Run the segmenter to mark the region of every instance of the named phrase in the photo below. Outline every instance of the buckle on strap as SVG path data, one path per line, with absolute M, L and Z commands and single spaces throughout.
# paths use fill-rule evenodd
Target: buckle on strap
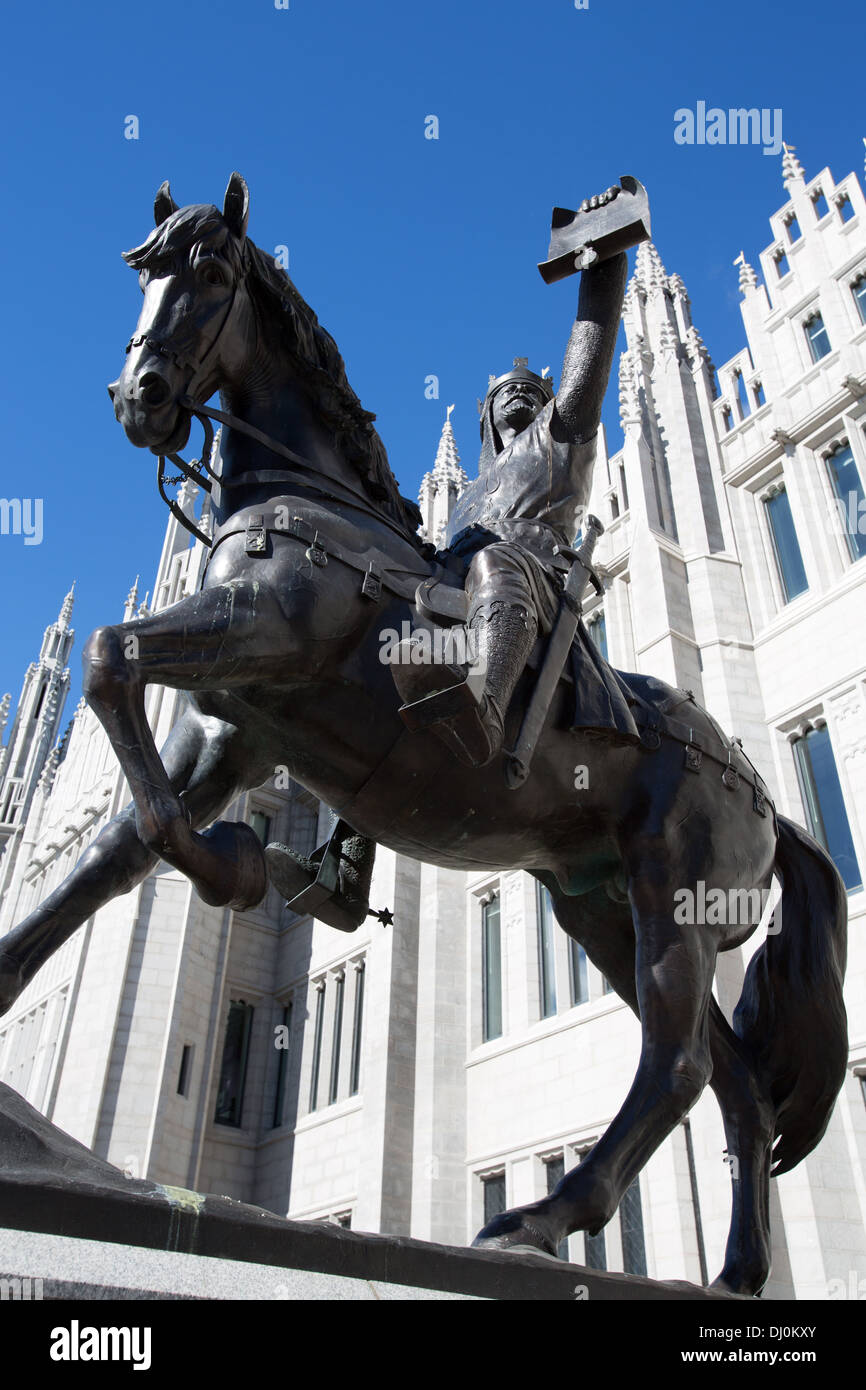
M 264 524 L 264 518 L 263 514 L 250 515 L 245 534 L 245 550 L 248 555 L 262 554 L 266 551 L 267 543 L 267 535 Z
M 372 561 L 368 563 L 367 570 L 362 581 L 361 590 L 363 596 L 375 601 L 380 598 L 382 589 L 382 581 L 381 576 Z

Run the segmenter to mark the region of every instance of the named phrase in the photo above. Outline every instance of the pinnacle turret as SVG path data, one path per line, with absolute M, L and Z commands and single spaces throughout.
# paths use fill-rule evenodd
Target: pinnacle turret
M 805 173 L 803 167 L 795 153 L 796 147 L 783 142 L 782 172 L 783 176 L 783 183 L 787 187 L 793 182 L 805 180 Z
M 743 251 L 742 250 L 732 264 L 739 267 L 739 289 L 741 294 L 746 295 L 749 290 L 757 287 L 758 281 L 756 273 L 752 266 L 747 262 Z
M 76 580 L 74 580 L 71 588 L 64 599 L 58 619 L 57 626 L 62 629 L 68 629 L 74 603 L 74 597 Z

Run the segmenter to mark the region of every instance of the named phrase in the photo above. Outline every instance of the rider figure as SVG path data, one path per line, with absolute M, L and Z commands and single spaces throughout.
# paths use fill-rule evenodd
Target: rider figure
M 468 667 L 450 667 L 451 681 L 442 691 L 442 667 L 402 662 L 391 668 L 406 709 L 423 698 L 426 722 L 464 762 L 478 767 L 490 761 L 502 746 L 504 717 L 539 630 L 548 634 L 557 615 L 562 577 L 569 562 L 554 553 L 556 545 L 571 547 L 590 493 L 598 427 L 620 321 L 627 274 L 627 254 L 621 252 L 582 271 L 578 313 L 566 351 L 559 388 L 555 395 L 551 380 L 528 369 L 525 359 L 515 358 L 514 369 L 491 381 L 481 412 L 482 447 L 477 478 L 461 493 L 449 522 L 446 542 L 452 554 L 470 560 L 467 577 L 469 649 L 476 669 L 486 673 L 480 696 L 466 682 L 464 707 L 454 714 L 453 688 L 467 679 Z M 620 190 L 615 187 L 583 203 L 583 211 L 611 201 Z

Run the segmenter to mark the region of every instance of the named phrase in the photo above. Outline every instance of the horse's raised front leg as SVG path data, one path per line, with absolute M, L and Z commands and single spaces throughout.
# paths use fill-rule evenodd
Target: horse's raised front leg
M 188 876 L 206 903 L 243 909 L 262 899 L 268 883 L 263 849 L 251 827 L 218 822 L 203 834 L 197 834 L 157 752 L 144 710 L 144 690 L 153 683 L 193 690 L 209 690 L 257 683 L 287 653 L 280 649 L 287 623 L 267 585 L 235 580 L 193 596 L 149 618 L 96 630 L 83 651 L 85 696 L 107 732 L 132 792 L 138 837 L 146 847 Z
M 653 1153 L 698 1099 L 713 1071 L 708 1036 L 708 1010 L 717 943 L 707 928 L 677 925 L 674 920 L 674 891 L 691 880 L 673 861 L 664 844 L 651 839 L 633 846 L 628 865 L 628 884 L 636 942 L 635 984 L 642 1029 L 642 1049 L 636 1075 L 624 1104 L 582 1163 L 565 1175 L 549 1199 L 496 1216 L 477 1236 L 474 1245 L 500 1248 L 527 1244 L 553 1253 L 561 1236 L 580 1229 L 596 1234 L 613 1216 L 626 1190 Z
M 158 863 L 158 855 L 142 843 L 137 831 L 134 804 L 130 804 L 104 827 L 64 881 L 20 924 L 0 940 L 0 1016 L 8 1010 L 51 955 L 91 916 L 112 899 L 133 889 Z M 171 786 L 180 797 L 193 827 L 206 825 L 242 791 L 263 781 L 269 769 L 256 762 L 237 728 L 218 719 L 204 717 L 189 704 L 173 728 L 161 754 Z

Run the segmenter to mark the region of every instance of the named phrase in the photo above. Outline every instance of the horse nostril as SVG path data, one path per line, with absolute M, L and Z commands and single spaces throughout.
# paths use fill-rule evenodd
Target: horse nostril
M 114 402 L 116 397 L 119 382 L 113 382 L 108 385 L 107 388 L 111 401 Z
M 148 372 L 143 375 L 140 381 L 140 397 L 148 406 L 158 407 L 164 404 L 169 399 L 170 393 L 169 386 L 159 374 L 154 372 Z

